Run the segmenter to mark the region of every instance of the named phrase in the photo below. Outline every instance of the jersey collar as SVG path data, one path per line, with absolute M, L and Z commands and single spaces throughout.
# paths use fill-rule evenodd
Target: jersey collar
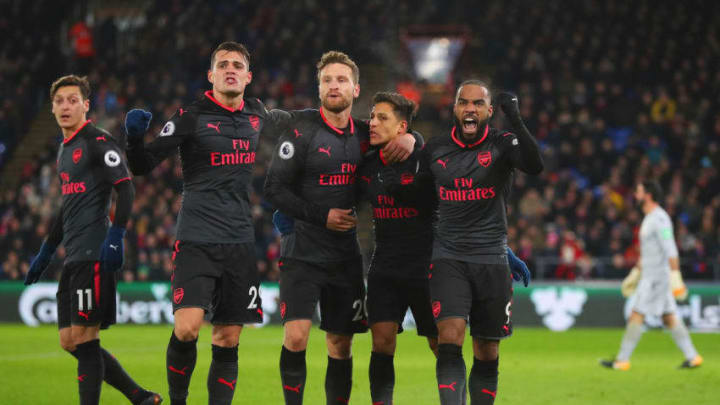
M 319 110 L 322 119 L 327 126 L 335 132 L 341 135 L 345 133 L 345 131 L 334 126 L 327 120 L 324 114 L 323 109 L 321 106 Z M 354 126 L 354 122 L 352 116 L 350 116 L 349 119 L 349 128 L 350 128 L 349 132 L 350 134 L 354 134 L 355 127 Z
M 63 140 L 63 144 L 67 144 L 68 143 L 81 131 L 91 122 L 90 120 L 86 120 L 71 136 Z
M 244 106 L 244 99 L 242 100 L 240 105 L 238 108 L 234 108 L 234 109 L 225 105 L 221 103 L 215 98 L 214 99 L 214 94 L 212 90 L 207 90 L 204 94 L 207 98 L 215 104 L 226 110 L 230 112 L 242 111 L 242 110 Z
M 456 135 L 456 126 L 453 126 L 451 134 L 451 138 L 452 138 L 454 142 L 462 148 L 472 148 L 482 143 L 486 138 L 488 134 L 489 130 L 489 126 L 487 123 L 482 137 L 477 141 L 471 144 L 467 144 L 461 141 Z

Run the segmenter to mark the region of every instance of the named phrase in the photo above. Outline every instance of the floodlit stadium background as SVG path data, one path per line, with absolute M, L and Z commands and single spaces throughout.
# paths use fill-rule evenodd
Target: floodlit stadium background
M 248 45 L 254 78 L 246 93 L 273 108 L 298 109 L 318 106 L 314 64 L 325 50 L 338 49 L 350 54 L 361 68 L 361 95 L 354 108 L 355 117 L 366 118 L 370 99 L 377 90 L 396 90 L 420 102 L 415 128 L 427 137 L 448 135 L 455 85 L 471 77 L 489 80 L 494 88 L 516 91 L 526 124 L 542 146 L 546 169 L 539 177 L 517 175 L 508 213 L 510 247 L 529 264 L 535 278 L 531 289 L 517 288 L 513 316 L 518 329 L 533 326 L 559 331 L 582 327 L 622 327 L 627 304 L 619 294 L 619 281 L 638 259 L 637 231 L 642 215 L 633 205 L 631 189 L 639 179 L 657 178 L 667 192 L 663 205 L 673 218 L 683 275 L 690 287 L 690 299 L 679 308 L 693 331 L 720 331 L 720 32 L 720 6 L 714 1 L 487 1 L 483 2 L 350 0 L 334 2 L 304 1 L 228 1 L 216 4 L 194 0 L 127 1 L 0 1 L 0 225 L 0 323 L 53 324 L 55 287 L 64 253 L 61 248 L 40 284 L 25 290 L 21 283 L 61 201 L 54 159 L 61 134 L 49 110 L 48 87 L 55 78 L 68 73 L 87 74 L 92 82 L 91 120 L 121 137 L 125 112 L 134 107 L 150 109 L 154 115 L 148 141 L 160 130 L 167 117 L 210 87 L 205 75 L 211 50 L 223 40 L 235 40 Z M 120 319 L 133 323 L 163 323 L 170 322 L 168 286 L 171 248 L 182 183 L 178 160 L 168 160 L 147 177 L 134 179 L 137 194 L 126 242 L 126 262 L 119 291 Z M 258 265 L 263 277 L 267 322 L 277 323 L 275 304 L 279 239 L 270 222 L 272 210 L 260 196 L 271 144 L 262 142 L 251 197 L 256 228 Z M 366 211 L 359 232 L 365 254 L 371 253 L 372 227 Z M 606 355 L 615 351 L 620 331 L 606 342 Z M 497 112 L 494 126 L 504 126 L 502 114 Z M 24 361 L 4 364 L 0 355 L 0 371 Z

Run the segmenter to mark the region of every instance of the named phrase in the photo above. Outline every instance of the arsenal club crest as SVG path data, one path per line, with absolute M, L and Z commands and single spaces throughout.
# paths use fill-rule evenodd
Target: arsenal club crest
M 479 164 L 484 167 L 488 167 L 491 163 L 492 159 L 492 156 L 490 151 L 483 151 L 478 153 L 477 157 L 478 161 Z
M 174 302 L 176 305 L 180 304 L 184 296 L 184 289 L 182 288 L 177 288 L 174 290 L 173 297 Z
M 73 150 L 72 155 L 73 162 L 76 164 L 79 162 L 82 157 L 82 149 L 80 148 L 75 148 L 77 149 Z
M 255 131 L 258 131 L 259 127 L 259 120 L 258 116 L 254 115 L 250 115 L 248 119 L 252 127 Z
M 401 184 L 403 185 L 407 185 L 412 183 L 414 179 L 414 175 L 410 173 L 404 173 L 402 174 L 401 175 Z
M 432 304 L 432 308 L 433 316 L 437 319 L 441 311 L 441 303 L 438 301 L 434 301 Z

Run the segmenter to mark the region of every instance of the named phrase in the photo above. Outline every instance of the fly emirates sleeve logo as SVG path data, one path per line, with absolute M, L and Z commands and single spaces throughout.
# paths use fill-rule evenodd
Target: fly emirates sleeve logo
M 494 186 L 488 187 L 475 187 L 472 178 L 455 178 L 453 182 L 454 188 L 448 188 L 441 185 L 438 190 L 438 196 L 440 200 L 446 201 L 459 202 L 481 200 L 487 200 L 495 198 L 496 194 Z
M 256 155 L 256 151 L 250 151 L 250 140 L 242 139 L 231 139 L 233 151 L 228 153 L 218 152 L 210 152 L 210 165 L 213 166 L 241 165 L 248 164 L 254 164 Z
M 341 171 L 340 173 L 323 173 L 319 175 L 318 182 L 319 186 L 337 186 L 354 184 L 356 179 L 357 164 L 346 163 L 342 163 L 340 167 Z

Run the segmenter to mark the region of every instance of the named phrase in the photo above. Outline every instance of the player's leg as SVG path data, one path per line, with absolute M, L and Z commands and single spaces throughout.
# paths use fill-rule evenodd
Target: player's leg
M 614 360 L 604 360 L 600 363 L 605 367 L 624 371 L 629 370 L 630 366 L 629 360 L 633 352 L 641 338 L 644 332 L 644 315 L 633 310 L 628 319 L 625 331 L 622 338 L 619 352 Z
M 677 316 L 676 309 L 671 312 L 667 313 L 662 316 L 663 323 L 670 332 L 673 339 L 677 346 L 683 353 L 685 359 L 679 368 L 694 368 L 698 367 L 702 364 L 703 360 L 694 346 L 688 331 L 682 319 Z M 672 299 L 672 304 L 676 306 L 673 297 Z
M 64 269 L 63 277 L 69 277 L 65 284 L 68 288 L 63 294 L 67 294 L 70 304 L 70 340 L 74 350 L 74 355 L 78 360 L 78 384 L 81 404 L 95 404 L 99 402 L 101 388 L 105 373 L 105 367 L 99 337 L 99 332 L 101 325 L 107 327 L 115 322 L 115 283 L 113 274 L 100 272 L 100 262 L 78 262 L 68 264 Z M 67 345 L 67 340 L 61 344 Z M 64 318 L 63 323 L 68 322 Z
M 654 315 L 659 316 L 663 314 L 666 294 L 664 292 L 669 293 L 669 283 L 645 278 L 641 278 L 635 293 L 633 308 L 630 316 L 621 342 L 620 349 L 614 361 L 601 361 L 601 365 L 605 367 L 620 370 L 629 370 L 630 366 L 630 358 L 633 352 L 640 340 L 644 332 L 644 317 L 648 315 Z
M 238 347 L 239 339 L 242 329 L 242 325 L 217 325 L 213 325 L 212 336 L 212 358 L 208 374 L 207 383 L 209 404 L 228 405 L 232 403 L 238 377 Z
M 407 298 L 407 302 L 413 315 L 415 322 L 418 336 L 426 336 L 430 349 L 437 359 L 438 351 L 438 330 L 434 319 L 431 302 L 432 303 L 430 291 L 430 280 L 426 278 L 421 279 L 416 279 L 407 281 L 407 287 L 403 290 Z
M 470 331 L 473 338 L 473 362 L 468 383 L 471 401 L 472 405 L 490 405 L 494 403 L 498 390 L 499 341 L 511 337 L 513 329 L 511 318 L 512 290 L 512 283 L 509 267 L 505 264 L 475 264 L 471 272 L 472 277 L 474 299 L 470 315 Z
M 353 334 L 367 331 L 367 318 L 365 308 L 365 287 L 363 278 L 362 259 L 358 258 L 341 263 L 330 265 L 325 269 L 328 275 L 328 282 L 321 290 L 320 301 L 321 321 L 320 328 L 326 332 L 326 342 L 328 350 L 328 366 L 325 379 L 326 399 L 326 404 L 346 404 L 350 399 L 352 384 L 352 369 L 353 365 L 351 351 Z
M 433 264 L 432 277 L 430 284 L 432 300 L 432 313 L 437 322 L 438 334 L 438 353 L 436 365 L 436 373 L 441 405 L 459 405 L 465 403 L 466 393 L 466 368 L 462 353 L 462 346 L 464 342 L 466 325 L 472 302 L 472 293 L 470 284 L 465 271 L 466 264 L 458 261 L 448 260 L 435 260 Z
M 283 345 L 281 350 L 279 366 L 284 397 L 285 405 L 299 405 L 303 404 L 303 398 L 307 372 L 306 365 L 306 349 L 312 324 L 311 320 L 320 296 L 320 286 L 324 281 L 325 275 L 311 264 L 287 259 L 281 259 L 280 274 L 280 314 L 283 322 L 284 330 Z
M 499 348 L 499 340 L 473 339 L 474 362 L 470 373 L 469 388 L 472 405 L 481 404 L 493 404 L 497 393 L 498 380 Z
M 379 404 L 388 405 L 392 404 L 392 400 L 395 382 L 394 359 L 398 329 L 398 325 L 396 322 L 386 321 L 371 324 L 372 342 L 372 349 L 369 367 L 369 375 L 372 404 Z
M 219 281 L 218 290 L 211 320 L 213 324 L 212 341 L 212 357 L 207 380 L 207 385 L 210 404 L 219 405 L 231 405 L 238 380 L 238 348 L 239 338 L 244 324 L 261 323 L 263 316 L 261 298 L 259 292 L 259 276 L 257 270 L 254 244 L 250 243 L 222 245 L 218 246 L 218 255 L 224 258 L 223 273 Z
M 197 358 L 197 341 L 199 333 L 205 314 L 211 307 L 215 292 L 216 282 L 222 272 L 218 267 L 220 261 L 214 256 L 213 245 L 176 241 L 174 248 L 173 259 L 175 265 L 171 279 L 173 296 L 174 328 L 169 341 L 166 354 L 166 369 L 171 405 L 185 405 L 188 394 L 188 389 Z
M 284 323 L 284 330 L 283 345 L 280 357 L 280 371 L 284 397 L 286 405 L 302 405 L 306 378 L 306 351 L 310 330 L 312 324 L 310 319 L 298 319 L 290 321 Z
M 394 359 L 397 337 L 408 306 L 403 294 L 405 287 L 410 290 L 411 286 L 402 285 L 397 279 L 383 276 L 380 270 L 372 265 L 368 278 L 366 306 L 372 337 L 372 349 L 369 367 L 369 379 L 372 403 L 388 405 L 392 403 L 395 381 Z
M 100 350 L 103 358 L 105 372 L 104 375 L 104 381 L 125 395 L 131 403 L 145 405 L 158 404 L 163 400 L 160 396 L 154 392 L 148 391 L 139 386 L 127 373 L 117 359 L 101 346 Z M 70 324 L 71 305 L 68 287 L 62 287 L 68 285 L 69 280 L 61 281 L 57 296 L 58 308 L 58 318 L 60 345 L 65 350 L 78 359 L 76 349 L 77 347 L 73 341 Z M 114 292 L 110 295 L 114 296 Z
M 196 344 L 206 309 L 193 307 L 184 307 L 174 311 L 174 328 L 169 341 L 166 354 L 166 371 L 171 405 L 185 405 L 188 394 L 188 389 L 197 358 L 197 349 Z
M 352 384 L 352 335 L 341 335 L 329 332 L 326 335 L 326 341 L 328 352 L 328 363 L 325 382 L 326 402 L 329 405 L 337 405 L 349 403 Z
M 619 352 L 614 360 L 603 360 L 600 364 L 605 367 L 620 370 L 630 370 L 630 358 L 633 352 L 640 340 L 645 330 L 644 323 L 645 316 L 660 316 L 664 313 L 667 306 L 667 298 L 670 294 L 669 280 L 654 280 L 645 278 L 641 278 L 635 293 L 633 306 L 621 343 Z
M 104 378 L 104 363 L 101 351 L 99 337 L 99 325 L 91 326 L 85 326 L 73 325 L 71 328 L 71 335 L 73 343 L 75 347 L 75 355 L 78 360 L 77 373 L 80 401 L 80 405 L 94 405 L 99 403 L 102 382 Z

